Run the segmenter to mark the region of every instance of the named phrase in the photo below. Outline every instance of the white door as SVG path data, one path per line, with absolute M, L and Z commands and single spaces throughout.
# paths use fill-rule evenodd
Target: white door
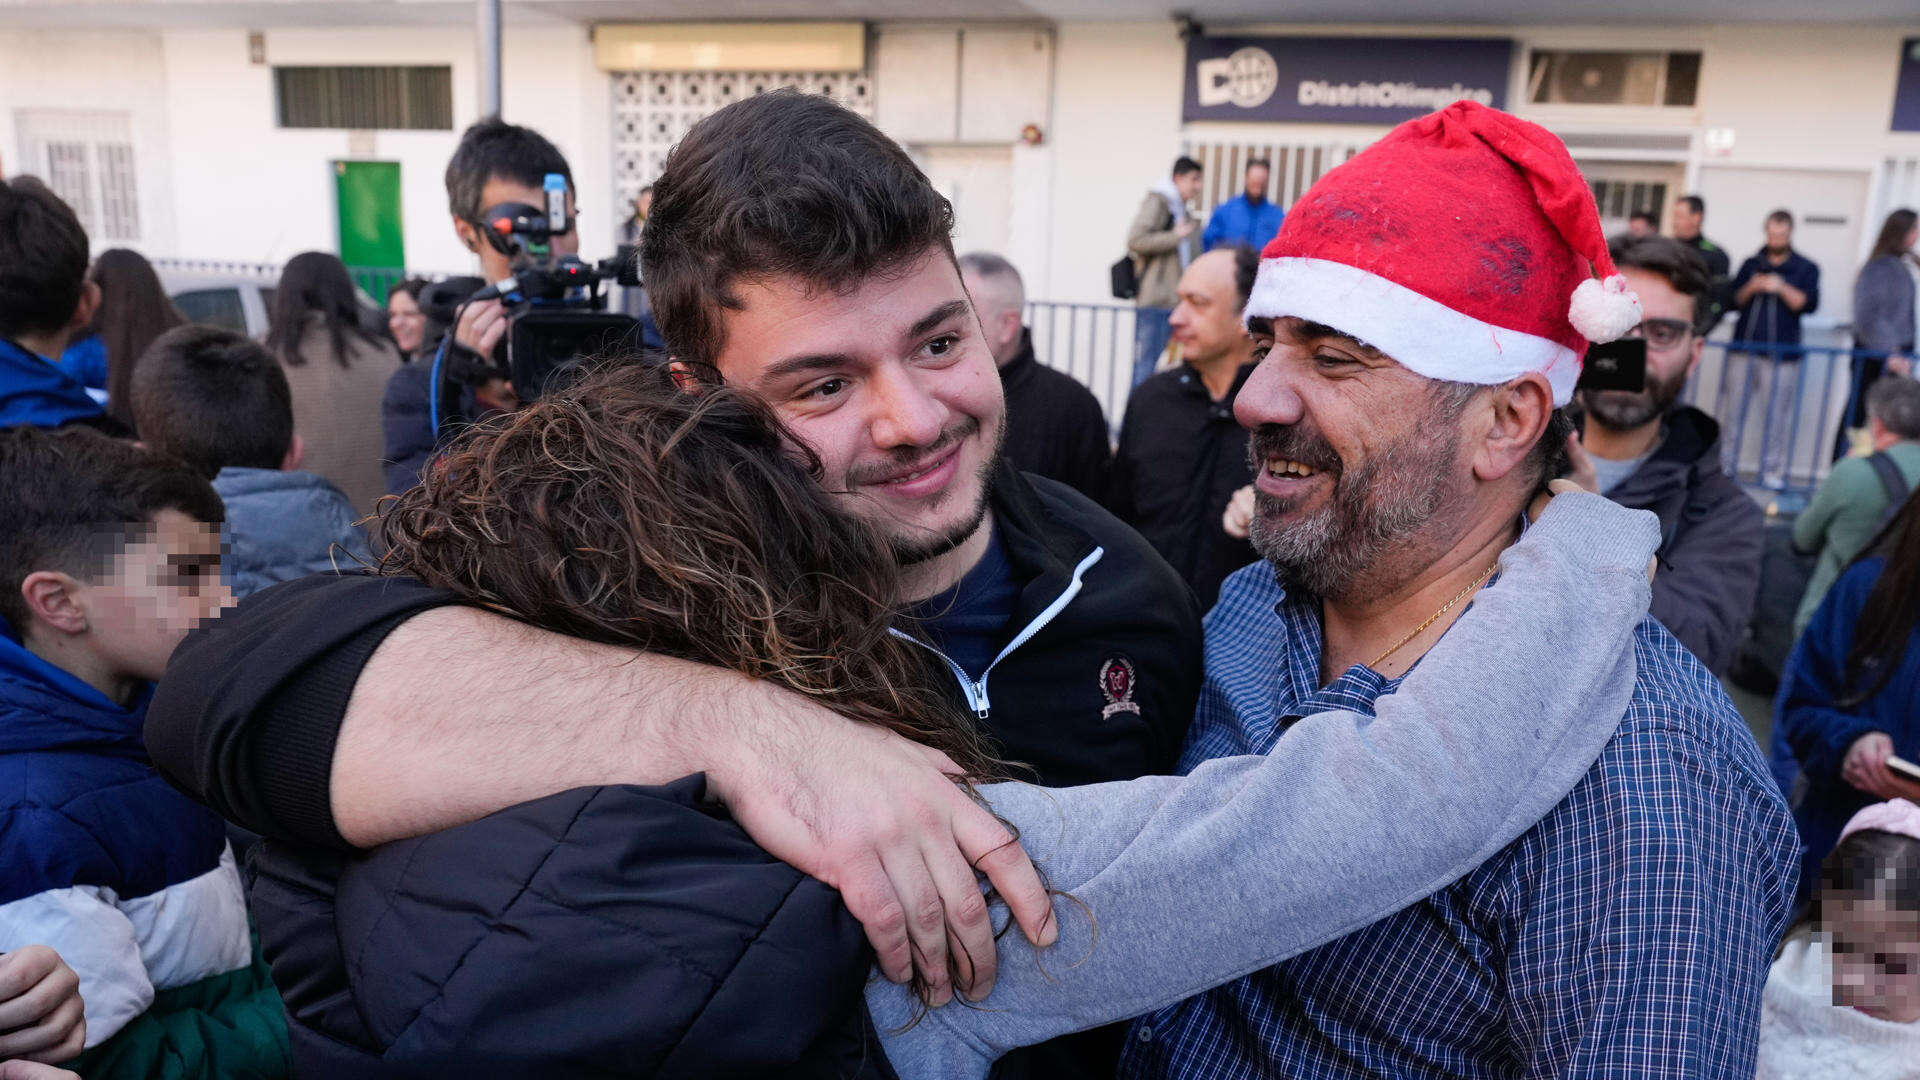
M 1700 172 L 1700 193 L 1708 205 L 1703 234 L 1727 249 L 1734 269 L 1764 245 L 1764 221 L 1775 209 L 1786 209 L 1795 216 L 1794 248 L 1820 266 L 1821 300 L 1810 329 L 1851 322 L 1851 291 L 1858 268 L 1863 229 L 1870 228 L 1865 219 L 1870 173 L 1863 171 L 1774 169 L 1705 165 Z M 1823 340 L 1810 332 L 1809 341 Z
M 933 185 L 952 203 L 955 216 L 954 249 L 957 255 L 982 250 L 1008 256 L 1011 239 L 1013 214 L 1012 151 L 1008 146 L 947 145 L 917 147 L 914 154 Z

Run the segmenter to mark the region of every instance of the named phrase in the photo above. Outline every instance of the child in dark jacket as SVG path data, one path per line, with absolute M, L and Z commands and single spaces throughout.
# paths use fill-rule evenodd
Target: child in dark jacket
M 1920 761 L 1920 494 L 1915 494 L 1833 585 L 1790 656 L 1776 703 L 1776 718 L 1806 777 L 1807 787 L 1796 814 L 1805 854 L 1800 893 L 1806 898 L 1818 882 L 1820 867 L 1850 817 L 1872 803 L 1897 798 L 1920 801 L 1920 784 L 1888 766 L 1889 757 Z
M 227 528 L 226 580 L 238 599 L 275 583 L 365 562 L 370 560 L 367 537 L 346 497 L 322 476 L 299 469 L 304 444 L 294 429 L 289 385 L 277 361 L 259 344 L 239 334 L 212 327 L 186 325 L 162 335 L 141 357 L 132 380 L 132 405 L 138 436 L 150 447 L 183 460 L 208 475 L 225 504 Z
M 77 973 L 84 1010 L 86 1049 L 68 1065 L 90 1079 L 187 1076 L 268 1077 L 285 1074 L 288 1043 L 279 999 L 253 947 L 239 876 L 219 818 L 172 788 L 152 768 L 140 737 L 146 705 L 173 649 L 190 630 L 216 615 L 231 599 L 219 582 L 221 502 L 207 482 L 181 464 L 95 433 L 18 428 L 0 436 L 0 673 L 0 952 L 38 943 L 53 947 Z

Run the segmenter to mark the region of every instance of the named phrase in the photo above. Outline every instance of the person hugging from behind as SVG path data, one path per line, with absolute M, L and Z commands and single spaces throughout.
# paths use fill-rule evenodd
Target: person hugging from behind
M 1920 760 L 1920 496 L 1908 496 L 1902 508 L 1834 583 L 1789 657 L 1775 707 L 1775 718 L 1806 778 L 1806 789 L 1794 812 L 1805 851 L 1801 896 L 1810 893 L 1823 860 L 1851 816 L 1875 801 L 1898 798 L 1920 802 L 1920 782 L 1902 775 L 1888 759 Z
M 299 468 L 306 447 L 294 428 L 290 389 L 279 364 L 262 346 L 235 332 L 207 326 L 186 326 L 163 335 L 141 359 L 133 383 L 133 411 L 138 435 L 149 448 L 182 460 L 210 479 L 226 507 L 226 579 L 237 600 L 275 583 L 370 561 L 369 541 L 345 495 L 324 477 Z
M 219 582 L 221 501 L 208 483 L 178 462 L 90 431 L 51 432 L 24 426 L 0 434 L 0 650 L 0 867 L 0 952 L 38 943 L 52 947 L 77 973 L 85 1015 L 85 1051 L 67 1065 L 92 1080 L 192 1076 L 267 1077 L 286 1073 L 287 1035 L 279 998 L 252 947 L 242 887 L 221 819 L 167 784 L 148 760 L 140 731 L 152 687 L 178 642 L 230 602 Z
M 1760 1033 L 1758 1080 L 1800 1080 L 1807 1077 L 1847 1077 L 1856 1080 L 1902 1080 L 1913 1077 L 1920 1058 L 1920 807 L 1902 798 L 1864 808 L 1848 822 L 1835 849 L 1823 862 L 1815 904 L 1784 940 L 1765 987 Z
M 35 177 L 0 180 L 0 428 L 25 425 L 53 428 L 76 422 L 120 431 L 79 381 L 56 365 L 70 339 L 91 321 L 99 302 L 100 288 L 87 279 L 89 239 L 70 207 Z

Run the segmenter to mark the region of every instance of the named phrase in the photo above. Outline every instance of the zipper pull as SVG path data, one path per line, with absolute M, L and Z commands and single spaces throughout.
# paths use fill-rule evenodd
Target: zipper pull
M 973 700 L 977 719 L 984 720 L 988 718 L 990 713 L 990 702 L 987 695 L 986 685 L 984 679 L 973 684 L 972 691 L 969 695 Z

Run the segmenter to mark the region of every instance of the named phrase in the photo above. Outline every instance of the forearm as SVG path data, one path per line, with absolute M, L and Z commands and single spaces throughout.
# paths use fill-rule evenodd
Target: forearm
M 553 634 L 477 609 L 447 606 L 417 615 L 392 632 L 363 667 L 341 724 L 330 776 L 331 805 L 339 833 L 355 846 L 368 847 L 465 823 L 506 807 L 575 787 L 616 783 L 658 784 L 701 770 L 725 771 L 727 740 L 745 715 L 761 715 L 770 699 L 771 687 L 721 669 Z
M 1456 879 L 1519 835 L 1573 788 L 1611 736 L 1632 692 L 1631 633 L 1648 603 L 1644 565 L 1658 539 L 1651 517 L 1611 508 L 1622 535 L 1583 541 L 1618 546 L 1576 571 L 1553 543 L 1547 518 L 1501 561 L 1505 572 L 1394 693 L 1378 701 L 1378 720 L 1345 711 L 1316 714 L 1297 722 L 1266 757 L 1215 759 L 1187 776 L 1055 791 L 1005 784 L 987 791 L 1057 888 L 1073 895 L 1056 903 L 1061 946 L 1043 953 L 1005 938 L 999 983 L 982 1010 L 942 1009 L 889 1043 L 889 1056 L 905 1077 L 944 1074 L 950 1065 L 1150 1010 L 1287 958 L 1380 918 Z M 909 1004 L 898 988 L 874 986 L 868 998 L 883 1032 L 904 1022 Z M 1541 603 L 1549 582 L 1562 592 L 1562 603 Z M 1585 587 L 1576 600 L 1563 592 L 1570 578 Z
M 1783 282 L 1778 288 L 1777 296 L 1795 313 L 1802 313 L 1808 302 L 1808 293 Z

